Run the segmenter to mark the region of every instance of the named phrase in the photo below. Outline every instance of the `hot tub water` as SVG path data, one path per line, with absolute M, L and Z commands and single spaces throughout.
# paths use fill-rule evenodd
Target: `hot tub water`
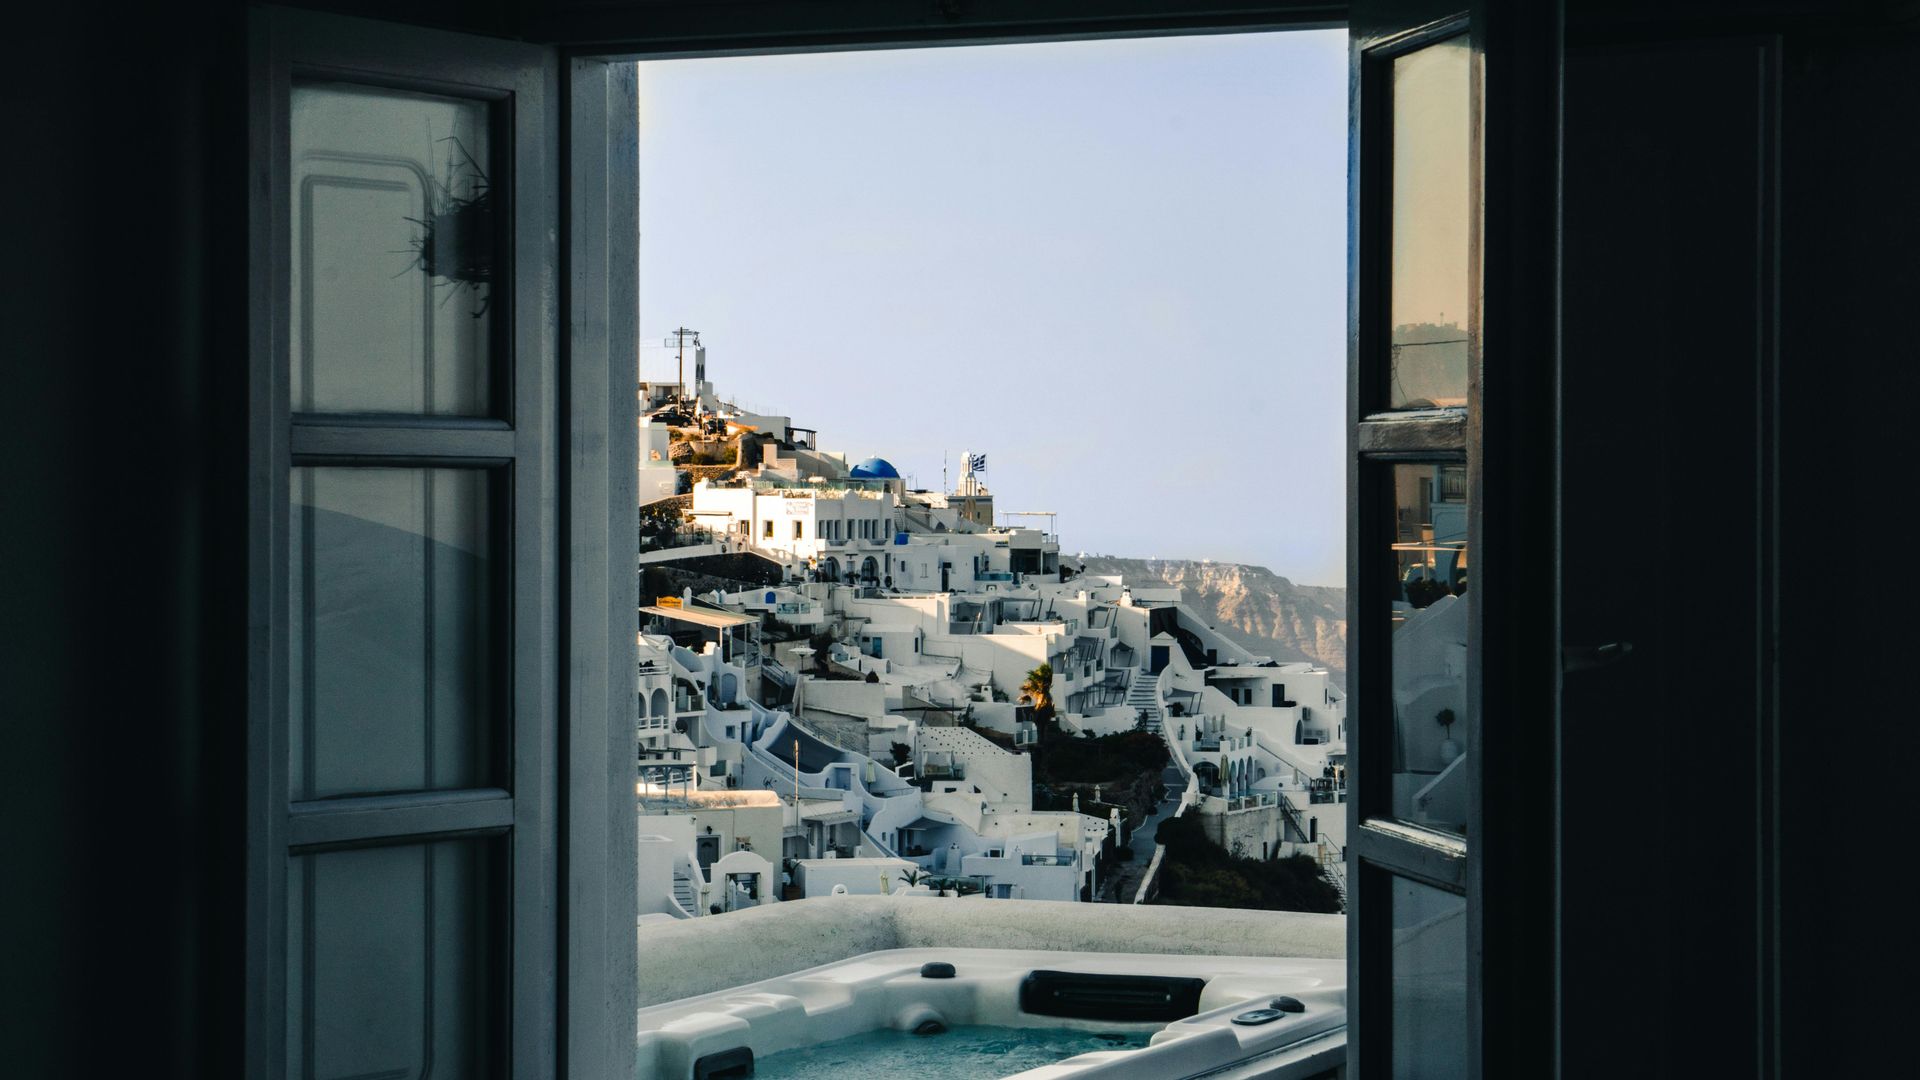
M 1051 1080 L 1155 1080 L 1204 1074 L 1239 1080 L 1304 1080 L 1337 1065 L 1345 1051 L 1345 964 L 1339 960 L 951 948 L 879 950 L 783 976 L 640 1010 L 635 1080 L 861 1080 L 893 1076 L 932 1080 L 993 1080 L 1040 1072 Z
M 873 1031 L 825 1043 L 782 1051 L 755 1062 L 754 1080 L 849 1080 L 854 1077 L 911 1076 L 919 1080 L 977 1080 L 1008 1076 L 1088 1052 L 1135 1049 L 1147 1046 L 1152 1032 L 1095 1032 L 1064 1029 L 963 1025 L 929 1036 L 894 1030 Z

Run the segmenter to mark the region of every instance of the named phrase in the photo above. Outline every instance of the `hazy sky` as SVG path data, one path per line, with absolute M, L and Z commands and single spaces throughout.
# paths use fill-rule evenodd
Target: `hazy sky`
M 702 331 L 712 379 L 721 395 L 819 430 L 822 448 L 887 458 L 920 487 L 940 486 L 943 450 L 957 481 L 963 449 L 986 453 L 998 510 L 1057 510 L 1063 551 L 1257 563 L 1305 584 L 1344 584 L 1345 207 L 1346 45 L 1341 31 L 647 62 L 641 65 L 642 343 L 655 345 L 679 324 Z M 643 350 L 643 377 L 674 378 L 671 351 Z

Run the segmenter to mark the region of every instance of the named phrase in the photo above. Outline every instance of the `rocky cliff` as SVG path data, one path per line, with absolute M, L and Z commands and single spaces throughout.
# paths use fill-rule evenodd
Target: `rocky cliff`
M 1181 587 L 1186 604 L 1209 620 L 1220 633 L 1256 653 L 1282 660 L 1308 660 L 1329 668 L 1340 686 L 1346 686 L 1346 605 L 1344 588 L 1297 585 L 1263 567 L 1228 563 L 1172 559 L 1135 559 L 1089 556 L 1085 560 L 1088 575 L 1122 575 L 1128 582 Z

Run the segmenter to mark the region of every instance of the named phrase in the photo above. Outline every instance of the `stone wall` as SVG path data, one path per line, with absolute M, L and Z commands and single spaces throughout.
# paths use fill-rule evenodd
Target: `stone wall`
M 1278 805 L 1270 805 L 1216 814 L 1210 813 L 1202 814 L 1200 819 L 1207 836 L 1229 852 L 1243 858 L 1260 859 L 1264 849 L 1268 858 L 1278 854 L 1283 836 L 1283 823 Z

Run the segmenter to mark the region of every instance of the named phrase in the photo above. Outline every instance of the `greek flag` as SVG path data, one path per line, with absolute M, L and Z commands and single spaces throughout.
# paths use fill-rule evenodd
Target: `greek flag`
M 975 454 L 969 452 L 966 456 L 966 471 L 970 473 L 986 471 L 987 466 L 987 459 L 985 453 Z

